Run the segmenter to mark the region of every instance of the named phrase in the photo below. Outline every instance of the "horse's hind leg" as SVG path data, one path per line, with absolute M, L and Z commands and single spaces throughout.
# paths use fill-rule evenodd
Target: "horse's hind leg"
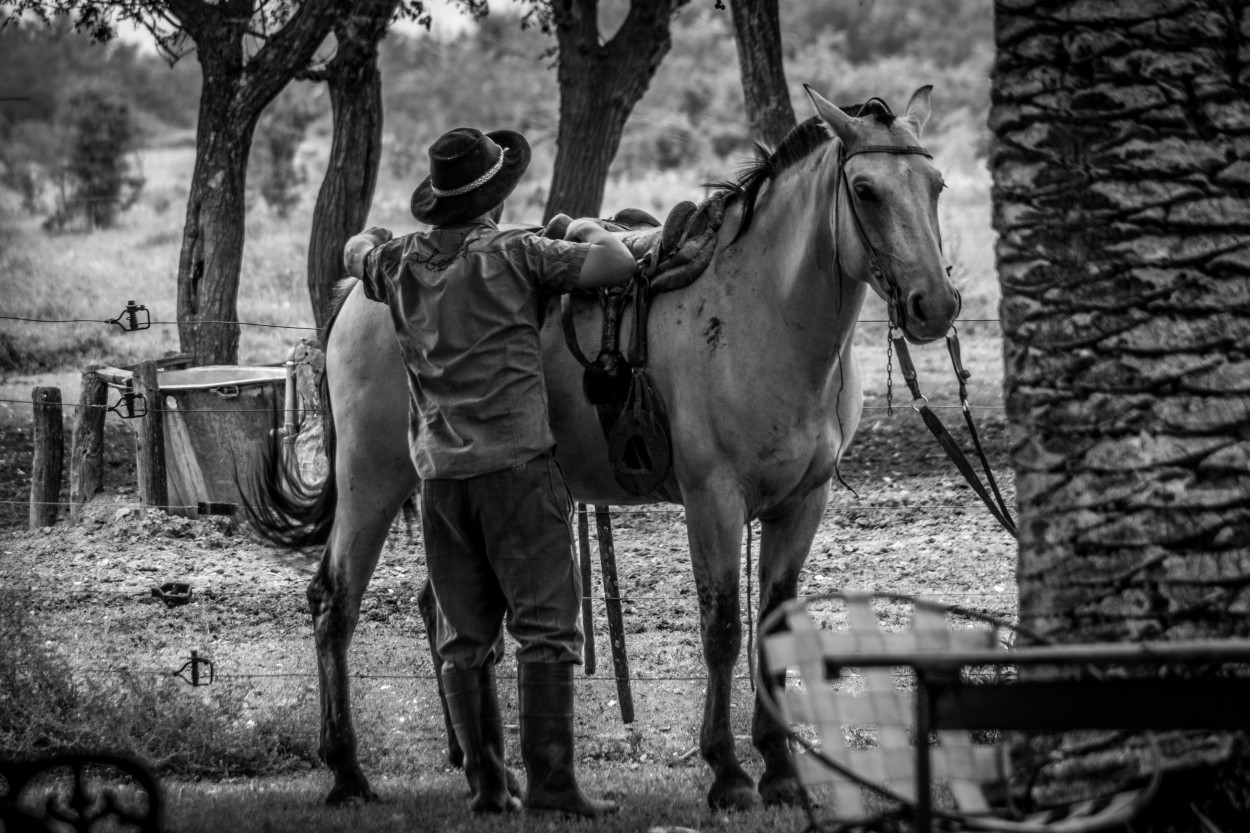
M 787 514 L 762 520 L 759 566 L 760 582 L 760 621 L 781 604 L 796 597 L 799 574 L 807 557 L 827 501 L 829 488 L 827 483 L 808 495 L 800 504 Z M 765 761 L 765 769 L 759 784 L 760 795 L 767 804 L 794 804 L 800 801 L 801 788 L 797 780 L 784 729 L 763 709 L 757 692 L 754 711 L 752 731 L 753 741 Z M 784 689 L 784 674 L 773 677 L 775 685 Z
M 741 628 L 739 591 L 740 563 L 744 512 L 740 502 L 719 489 L 708 488 L 686 496 L 687 522 L 692 562 L 699 601 L 703 650 L 708 675 L 699 750 L 713 771 L 714 781 L 708 793 L 708 804 L 715 809 L 748 809 L 759 802 L 754 782 L 741 765 L 736 754 L 730 720 L 732 700 L 732 675 L 741 647 Z
M 330 804 L 347 804 L 376 799 L 357 758 L 357 740 L 351 714 L 347 652 L 357 623 L 362 597 L 375 568 L 391 523 L 405 497 L 416 487 L 416 477 L 405 456 L 390 465 L 363 465 L 339 458 L 336 477 L 340 489 L 333 530 L 318 570 L 307 591 L 313 617 L 320 683 L 321 722 L 320 755 L 332 772 L 336 781 L 326 800 Z

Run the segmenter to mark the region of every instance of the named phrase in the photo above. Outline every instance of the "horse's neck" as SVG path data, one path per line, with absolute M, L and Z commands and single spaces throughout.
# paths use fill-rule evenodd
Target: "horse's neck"
M 768 299 L 767 307 L 776 311 L 782 331 L 794 334 L 797 349 L 814 361 L 827 359 L 832 364 L 851 338 L 865 293 L 865 284 L 852 278 L 838 263 L 836 234 L 833 229 L 835 204 L 839 197 L 837 174 L 838 147 L 836 138 L 825 148 L 780 174 L 762 194 L 743 248 L 758 260 L 751 272 L 761 284 L 757 290 Z

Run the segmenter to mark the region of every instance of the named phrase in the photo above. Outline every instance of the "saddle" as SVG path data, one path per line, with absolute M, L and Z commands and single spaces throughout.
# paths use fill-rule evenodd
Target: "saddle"
M 663 225 L 653 215 L 640 209 L 626 209 L 599 223 L 609 231 L 624 232 L 621 239 L 639 263 L 639 275 L 623 287 L 575 292 L 561 297 L 562 324 L 568 349 L 583 367 L 583 391 L 595 408 L 609 448 L 609 457 L 617 483 L 635 496 L 652 496 L 662 486 L 671 468 L 672 450 L 667 425 L 646 374 L 647 324 L 650 299 L 655 295 L 689 286 L 706 268 L 715 252 L 718 231 L 724 216 L 724 196 L 717 195 L 698 206 L 687 200 L 674 207 Z M 592 361 L 584 355 L 578 342 L 573 315 L 573 295 L 598 297 L 604 320 L 599 352 Z M 620 317 L 626 305 L 633 301 L 635 314 L 632 351 L 628 358 L 620 350 Z M 543 231 L 544 236 L 562 238 L 571 218 L 558 214 Z

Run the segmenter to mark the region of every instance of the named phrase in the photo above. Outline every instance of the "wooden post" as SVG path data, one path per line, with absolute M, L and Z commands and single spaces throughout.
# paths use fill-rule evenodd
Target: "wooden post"
M 159 387 L 156 362 L 150 360 L 136 364 L 134 371 L 136 392 L 143 395 L 146 403 L 146 414 L 141 420 L 136 433 L 136 460 L 140 500 L 143 506 L 168 509 L 168 492 L 164 443 L 163 408 Z
M 84 506 L 103 486 L 103 443 L 108 389 L 105 381 L 98 372 L 99 365 L 92 365 L 83 372 L 79 407 L 73 428 L 70 465 L 70 520 L 76 522 L 81 519 Z
M 577 503 L 578 534 L 580 557 L 580 568 L 582 583 L 582 616 L 585 640 L 584 645 L 584 673 L 589 676 L 593 676 L 597 670 L 592 601 L 591 597 L 592 569 L 589 540 L 587 506 L 583 503 Z
M 32 394 L 34 417 L 33 444 L 33 459 L 31 472 L 30 527 L 36 529 L 54 525 L 57 519 L 62 481 L 63 447 L 62 398 L 60 389 L 55 387 L 34 387 Z
M 622 610 L 611 528 L 609 507 L 595 505 L 596 527 L 602 565 L 602 577 L 615 676 L 622 721 L 627 725 L 635 720 L 629 668 L 626 650 Z

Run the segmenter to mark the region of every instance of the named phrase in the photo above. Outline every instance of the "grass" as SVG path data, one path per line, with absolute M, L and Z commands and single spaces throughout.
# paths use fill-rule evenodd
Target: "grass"
M 186 198 L 186 182 L 193 156 L 193 149 L 163 149 L 146 152 L 144 170 L 149 183 L 139 204 L 121 217 L 116 228 L 92 233 L 48 234 L 34 218 L 7 218 L 0 234 L 0 292 L 5 298 L 4 315 L 40 319 L 86 319 L 83 323 L 0 322 L 0 374 L 29 373 L 97 363 L 122 365 L 179 351 L 176 322 L 177 276 Z M 307 230 L 311 219 L 312 196 L 286 221 L 270 215 L 261 204 L 249 212 L 239 289 L 238 312 L 241 322 L 289 327 L 313 326 L 306 285 Z M 240 364 L 278 363 L 306 331 L 245 325 L 241 333 Z M 130 332 L 100 322 L 117 317 L 131 299 L 148 308 L 153 324 L 149 330 Z
M 569 819 L 548 814 L 516 814 L 503 817 L 474 817 L 465 806 L 465 786 L 461 773 L 425 771 L 405 778 L 379 779 L 373 784 L 382 799 L 377 803 L 349 809 L 327 808 L 320 803 L 325 785 L 320 779 L 307 778 L 255 781 L 244 784 L 222 784 L 209 787 L 193 784 L 170 785 L 171 811 L 167 819 L 170 829 L 183 833 L 224 830 L 298 831 L 302 833 L 328 833 L 352 829 L 358 833 L 407 832 L 422 830 L 471 833 L 593 830 L 605 833 L 638 833 L 644 831 L 718 830 L 727 833 L 760 833 L 764 831 L 798 831 L 806 825 L 806 817 L 797 809 L 761 809 L 740 813 L 712 812 L 703 801 L 709 778 L 701 764 L 685 769 L 654 768 L 641 771 L 584 770 L 578 775 L 584 789 L 592 795 L 612 797 L 622 803 L 621 813 L 592 821 Z M 259 829 L 257 818 L 269 820 Z
M 259 722 L 251 718 L 245 690 L 217 686 L 191 697 L 185 684 L 173 676 L 126 670 L 128 655 L 123 642 L 96 652 L 88 668 L 65 657 L 58 635 L 41 628 L 28 612 L 38 606 L 36 600 L 10 588 L 0 593 L 0 747 L 9 754 L 30 755 L 67 748 L 123 750 L 150 762 L 164 772 L 175 775 L 219 778 L 296 770 L 312 759 L 307 730 L 313 714 L 309 702 L 294 702 Z M 97 668 L 111 669 L 109 673 L 96 673 Z

